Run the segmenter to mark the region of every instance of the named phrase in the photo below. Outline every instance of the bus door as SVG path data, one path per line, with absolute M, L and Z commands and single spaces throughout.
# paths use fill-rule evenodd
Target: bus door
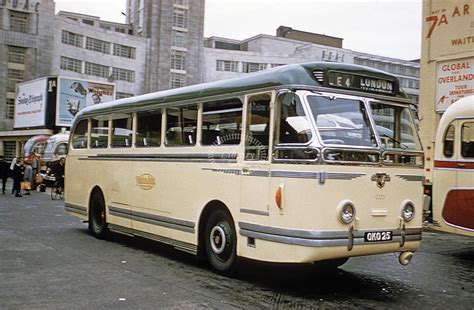
M 265 93 L 263 94 L 250 95 L 246 97 L 246 119 L 244 135 L 244 147 L 243 162 L 241 170 L 241 201 L 240 212 L 244 214 L 251 214 L 265 216 L 269 215 L 268 197 L 270 181 L 270 160 L 271 156 L 270 151 L 271 131 L 271 119 L 272 93 Z
M 455 182 L 455 186 L 448 190 L 444 204 L 443 213 L 443 217 L 446 222 L 461 229 L 465 229 L 474 230 L 474 119 L 458 120 L 453 123 L 456 130 L 456 140 L 461 141 L 458 144 L 454 143 L 454 147 L 458 149 L 454 151 L 455 160 L 452 164 Z

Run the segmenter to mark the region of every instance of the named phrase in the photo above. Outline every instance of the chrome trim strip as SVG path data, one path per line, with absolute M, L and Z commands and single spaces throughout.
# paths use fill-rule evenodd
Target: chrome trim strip
M 190 221 L 155 215 L 136 211 L 123 209 L 115 207 L 109 205 L 108 208 L 111 215 L 145 223 L 159 226 L 190 233 L 195 233 L 195 223 Z
M 349 231 L 315 231 L 297 230 L 265 226 L 255 224 L 239 222 L 239 233 L 243 236 L 269 241 L 287 244 L 318 247 L 347 246 L 351 239 L 354 245 L 385 243 L 400 243 L 404 237 L 406 241 L 417 241 L 421 240 L 422 228 L 415 228 L 407 229 L 403 232 L 399 229 L 360 230 L 356 231 L 353 230 L 350 237 Z M 392 231 L 392 241 L 373 242 L 369 243 L 364 241 L 364 236 L 366 232 L 372 232 L 374 231 Z
M 433 168 L 433 170 L 444 171 L 452 171 L 469 172 L 474 172 L 474 169 L 457 168 L 444 168 L 437 167 Z
M 79 160 L 111 161 L 142 161 L 165 162 L 182 162 L 205 163 L 211 162 L 228 163 L 237 163 L 237 154 L 231 153 L 227 154 L 223 153 L 221 154 L 209 153 L 207 154 L 136 154 L 98 154 L 98 155 L 79 158 Z
M 76 213 L 78 214 L 87 216 L 87 208 L 79 205 L 69 204 L 71 203 L 65 203 L 65 210 L 68 212 Z
M 367 175 L 364 173 L 350 173 L 328 172 L 294 171 L 290 171 L 276 170 L 272 171 L 260 170 L 249 170 L 249 174 L 243 174 L 241 169 L 215 168 L 202 168 L 202 170 L 216 172 L 220 172 L 225 174 L 242 175 L 246 176 L 265 177 L 277 177 L 290 178 L 309 179 L 324 180 L 328 179 L 343 180 L 350 180 L 358 178 Z
M 179 250 L 195 255 L 197 254 L 197 245 L 184 242 L 173 239 L 160 236 L 144 232 L 111 224 L 109 224 L 108 227 L 112 231 L 130 236 L 136 236 L 163 243 L 168 244 Z
M 394 175 L 397 177 L 403 180 L 411 182 L 424 182 L 425 178 L 424 175 L 411 175 L 405 174 L 407 175 Z
M 247 209 L 240 209 L 240 212 L 243 213 L 251 214 L 256 215 L 264 216 L 268 216 L 270 215 L 268 211 L 262 211 Z

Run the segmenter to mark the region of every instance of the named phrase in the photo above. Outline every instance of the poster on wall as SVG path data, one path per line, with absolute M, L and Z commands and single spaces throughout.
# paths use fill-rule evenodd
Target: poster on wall
M 56 126 L 71 127 L 74 118 L 79 111 L 90 105 L 111 101 L 115 99 L 115 86 L 116 85 L 75 79 L 59 78 L 58 96 L 56 115 Z
M 474 95 L 474 58 L 468 58 L 464 59 L 460 59 L 452 61 L 441 62 L 437 64 L 436 77 L 436 112 L 443 112 L 451 105 L 458 100 L 469 95 Z
M 17 84 L 15 103 L 14 124 L 14 128 L 22 128 L 39 127 L 45 125 L 46 103 L 47 78 L 44 78 L 25 83 Z

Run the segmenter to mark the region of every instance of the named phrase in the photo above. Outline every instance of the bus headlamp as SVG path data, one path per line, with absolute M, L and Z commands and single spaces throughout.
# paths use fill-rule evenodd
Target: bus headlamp
M 356 211 L 355 208 L 354 204 L 350 201 L 345 201 L 341 202 L 338 208 L 338 216 L 340 221 L 344 224 L 349 224 L 354 220 Z
M 404 220 L 408 222 L 410 221 L 414 218 L 415 214 L 415 208 L 414 204 L 410 201 L 407 201 L 402 204 L 403 206 L 401 211 L 401 215 Z

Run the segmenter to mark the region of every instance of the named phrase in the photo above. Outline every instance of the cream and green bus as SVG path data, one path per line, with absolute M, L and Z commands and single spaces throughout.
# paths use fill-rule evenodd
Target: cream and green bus
M 156 240 L 207 259 L 216 272 L 227 274 L 234 272 L 240 258 L 271 262 L 296 263 L 322 262 L 326 265 L 339 266 L 353 256 L 399 252 L 399 262 L 407 265 L 420 244 L 422 230 L 423 154 L 409 101 L 400 89 L 398 79 L 386 73 L 361 66 L 330 63 L 313 63 L 283 66 L 231 79 L 164 91 L 92 106 L 80 111 L 73 124 L 66 164 L 66 211 L 88 223 L 91 234 L 100 239 L 113 232 Z

